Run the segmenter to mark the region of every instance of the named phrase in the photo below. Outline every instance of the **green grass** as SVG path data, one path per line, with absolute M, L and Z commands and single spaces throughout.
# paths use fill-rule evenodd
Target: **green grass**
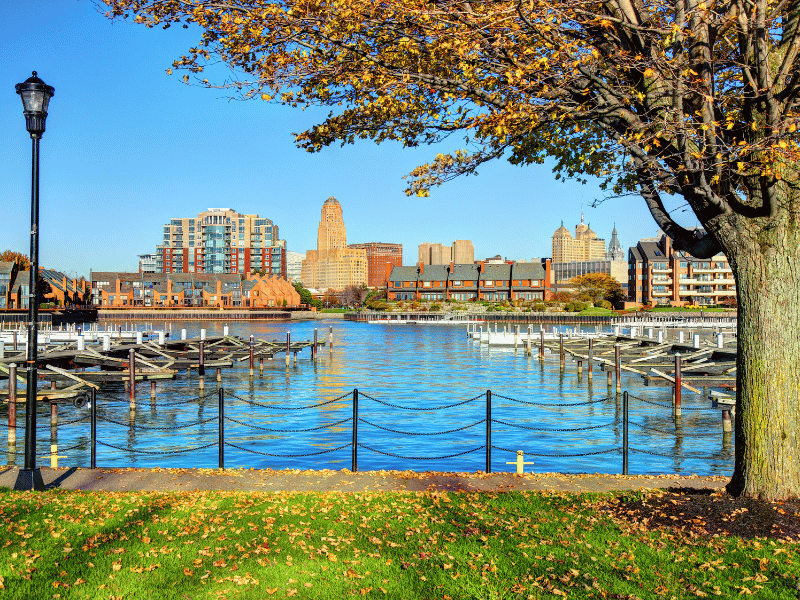
M 325 313 L 341 313 L 354 312 L 350 309 L 344 308 L 325 308 L 320 310 L 320 312 Z
M 616 312 L 612 310 L 598 307 L 590 307 L 578 313 L 578 315 L 599 316 L 616 315 Z
M 345 597 L 488 599 L 547 598 L 693 598 L 706 595 L 736 596 L 752 592 L 763 599 L 796 598 L 800 561 L 795 543 L 731 534 L 704 535 L 692 529 L 693 515 L 674 517 L 668 511 L 679 502 L 639 492 L 618 498 L 612 496 L 526 493 L 244 493 L 240 492 L 106 493 L 51 491 L 41 493 L 0 491 L 0 513 L 4 522 L 0 543 L 0 598 L 152 598 L 165 599 L 298 597 L 339 599 Z

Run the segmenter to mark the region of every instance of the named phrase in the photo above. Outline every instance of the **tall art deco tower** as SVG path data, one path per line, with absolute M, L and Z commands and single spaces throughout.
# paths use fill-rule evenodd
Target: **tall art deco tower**
M 367 283 L 367 264 L 366 251 L 362 249 L 348 249 L 341 205 L 337 199 L 331 196 L 323 203 L 320 222 L 318 228 L 317 249 L 308 251 L 302 265 L 302 280 L 305 287 L 320 290 L 342 290 L 349 285 L 361 285 Z

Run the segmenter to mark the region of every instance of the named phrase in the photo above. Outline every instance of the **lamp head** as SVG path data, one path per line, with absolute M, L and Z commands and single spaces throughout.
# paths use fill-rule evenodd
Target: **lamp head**
M 26 127 L 32 138 L 39 138 L 44 132 L 49 102 L 54 94 L 54 88 L 44 83 L 37 75 L 36 71 L 33 71 L 32 76 L 22 83 L 15 85 L 16 92 L 21 96 L 23 106 L 23 110 L 26 120 Z

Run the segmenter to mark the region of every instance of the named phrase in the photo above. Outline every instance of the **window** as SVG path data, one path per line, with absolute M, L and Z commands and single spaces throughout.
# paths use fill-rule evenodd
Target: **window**
M 494 281 L 492 280 L 485 280 L 484 283 L 485 286 L 492 286 L 494 285 Z

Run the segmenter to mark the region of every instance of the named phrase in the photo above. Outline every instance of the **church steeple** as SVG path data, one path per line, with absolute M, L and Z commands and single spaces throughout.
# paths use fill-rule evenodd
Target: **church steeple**
M 617 236 L 617 232 L 615 223 L 612 232 L 611 240 L 609 241 L 608 250 L 606 254 L 606 260 L 617 261 L 625 261 L 625 255 Z

